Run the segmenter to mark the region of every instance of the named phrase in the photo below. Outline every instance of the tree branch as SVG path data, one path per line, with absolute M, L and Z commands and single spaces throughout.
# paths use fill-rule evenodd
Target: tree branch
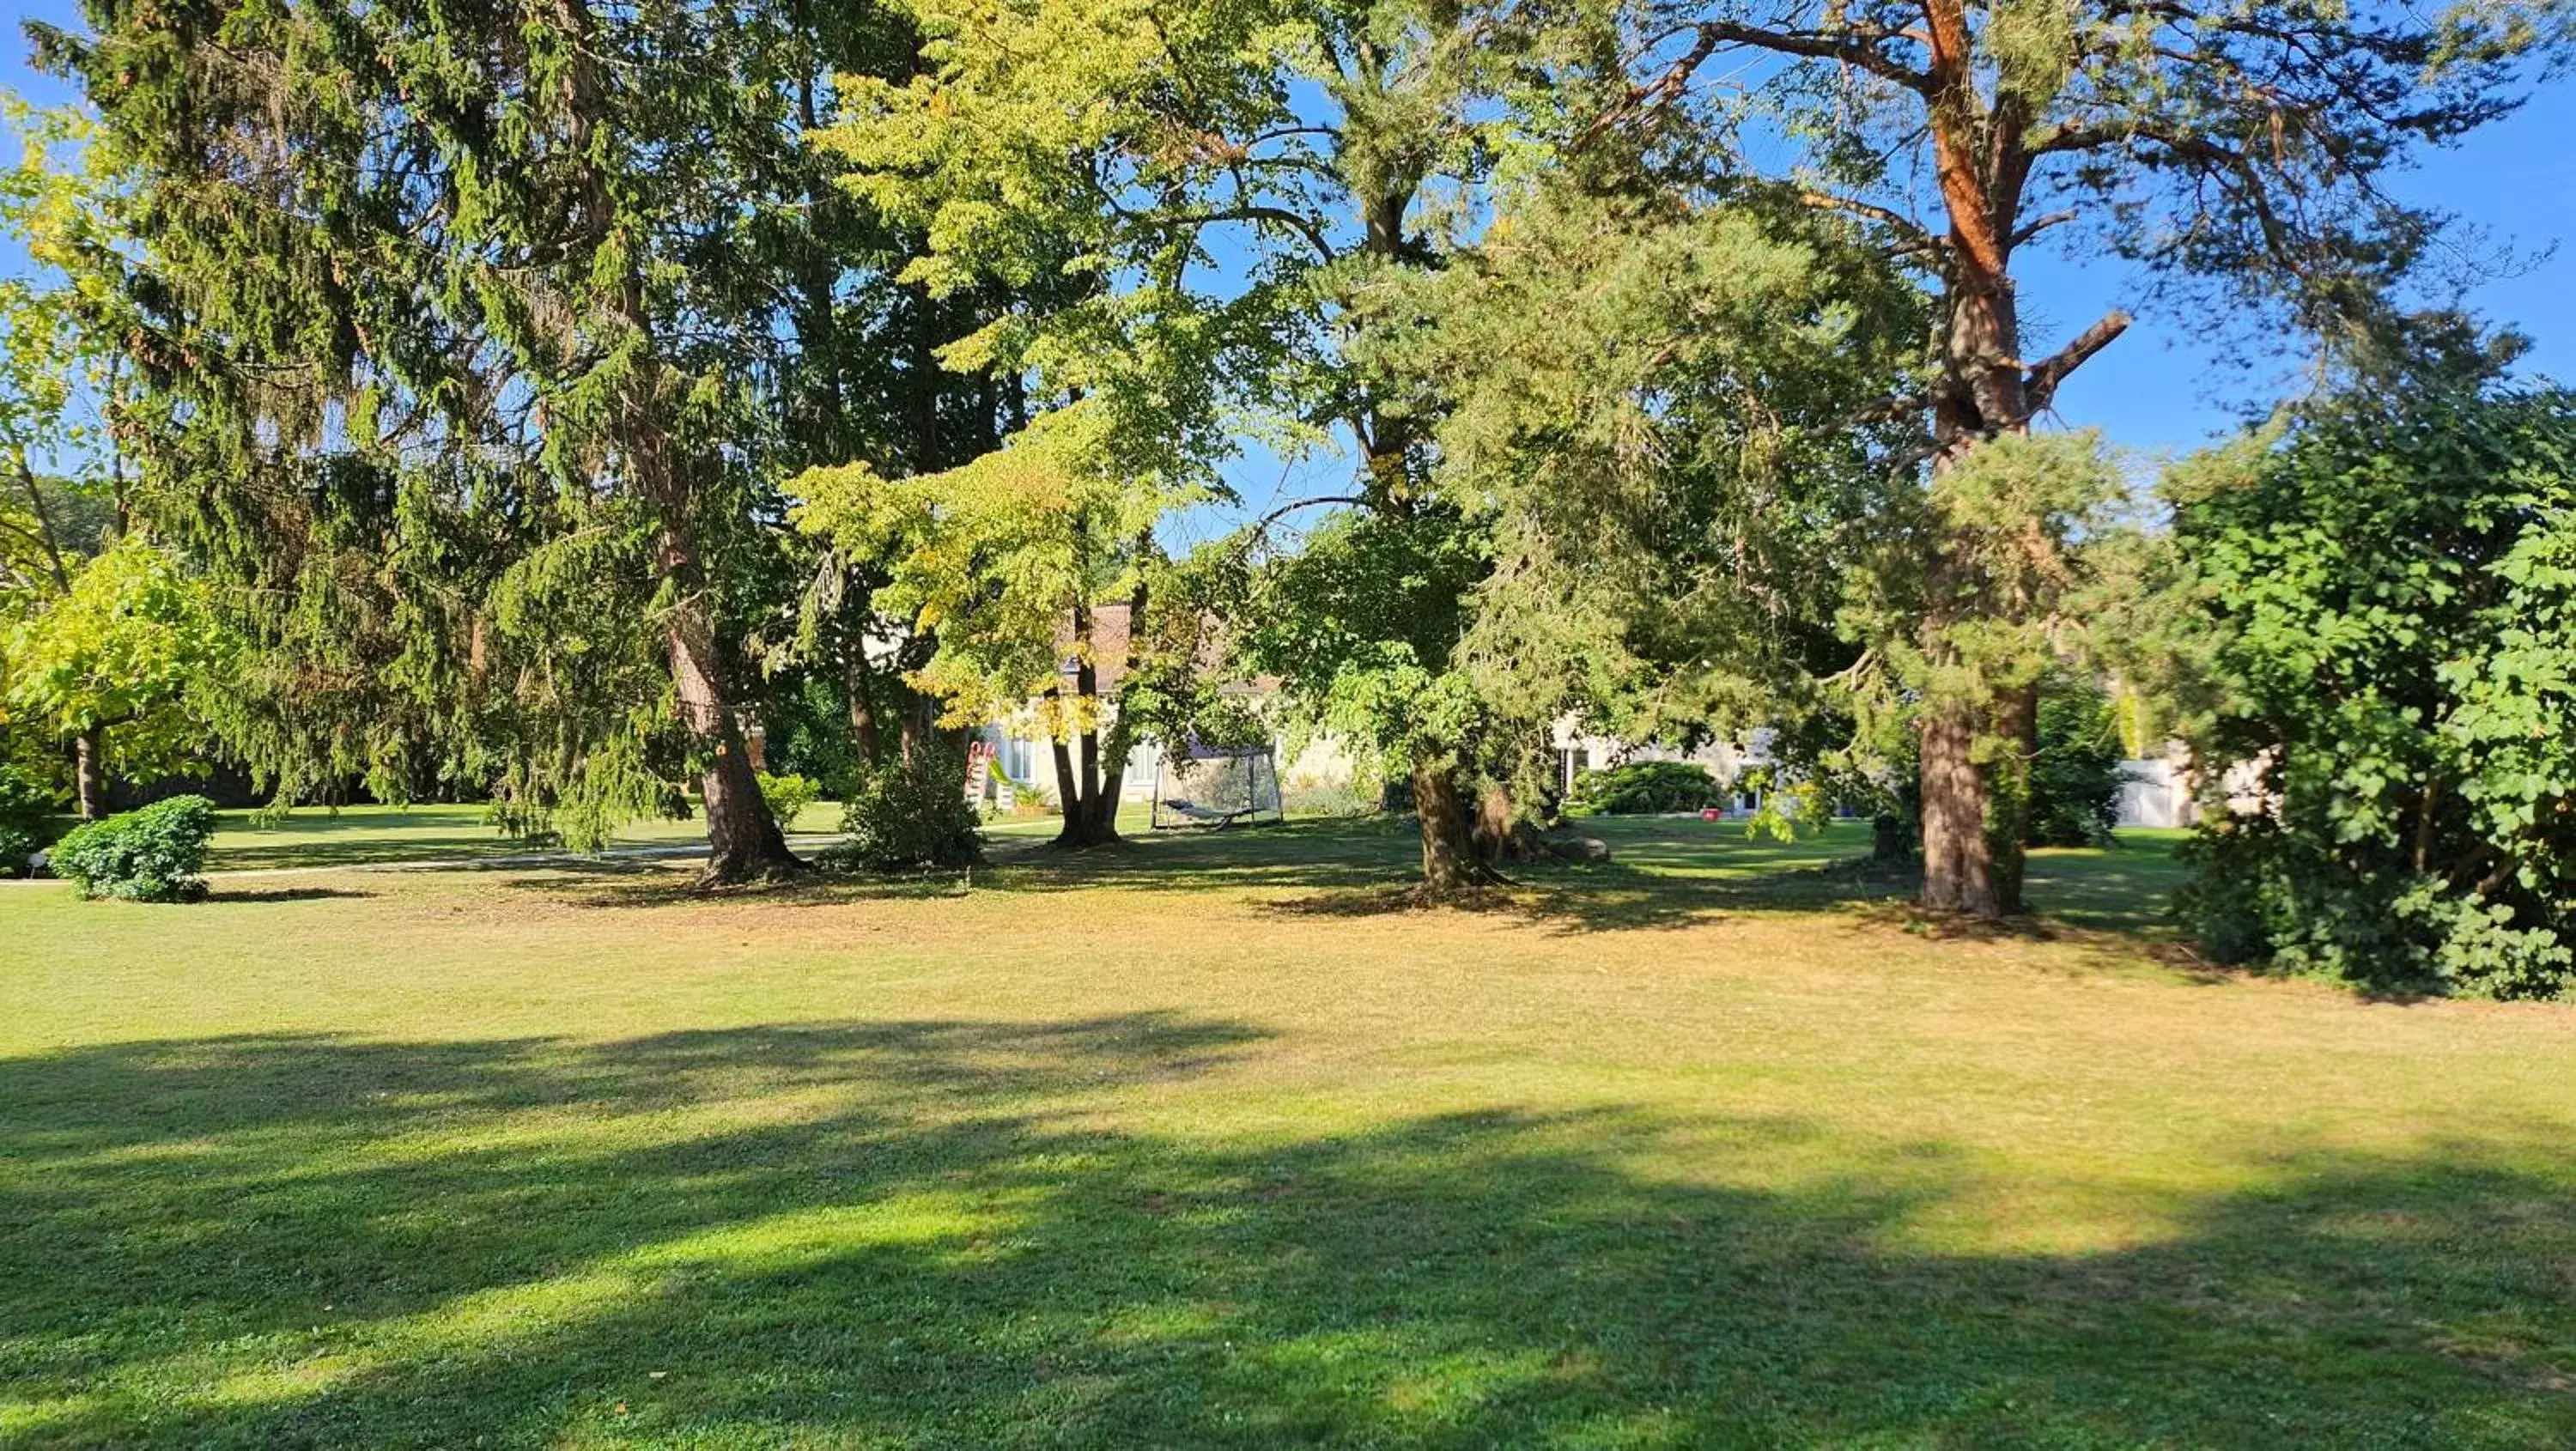
M 2114 311 L 2092 325 L 2058 352 L 2030 369 L 2026 385 L 2028 409 L 2035 413 L 2050 406 L 2056 390 L 2069 375 L 2123 333 L 2131 323 L 2130 315 L 2121 311 Z
M 1654 80 L 1631 90 L 1628 96 L 1593 120 L 1569 144 L 1568 151 L 1582 151 L 1601 134 L 1636 114 L 1665 105 L 1680 96 L 1700 67 L 1719 49 L 1730 46 L 1747 47 L 1795 57 L 1830 60 L 1864 70 L 1929 98 L 1935 85 L 1931 76 L 1908 67 L 1875 48 L 1876 39 L 1909 37 L 1898 31 L 1868 34 L 1773 30 L 1721 20 L 1697 24 L 1697 37 L 1691 48 L 1668 65 Z M 1667 31 L 1660 39 L 1670 39 L 1681 31 Z
M 1885 207 L 1851 198 L 1821 192 L 1807 191 L 1799 194 L 1800 203 L 1812 209 L 1841 212 L 1877 222 L 1901 233 L 1915 246 L 1937 245 L 1937 240 L 1916 221 Z
M 1302 236 L 1315 250 L 1324 262 L 1334 261 L 1338 255 L 1321 229 L 1313 220 L 1286 208 L 1263 204 L 1244 204 L 1214 211 L 1185 213 L 1169 218 L 1166 225 L 1192 228 L 1222 222 L 1270 222 L 1285 226 Z
M 1361 495 L 1329 495 L 1301 499 L 1274 509 L 1255 522 L 1251 532 L 1258 533 L 1286 515 L 1305 508 L 1331 504 L 1375 508 L 1373 501 Z
M 1733 45 L 1766 50 L 1778 54 L 1833 61 L 1859 68 L 1930 99 L 1937 86 L 1931 74 L 1905 66 L 1866 40 L 1849 34 L 1808 31 L 1777 31 L 1720 20 L 1701 24 L 1701 43 L 1711 47 Z
M 2010 236 L 2011 245 L 2017 247 L 2050 228 L 2079 220 L 2079 213 L 2073 210 L 2064 210 L 2046 215 L 2019 226 Z

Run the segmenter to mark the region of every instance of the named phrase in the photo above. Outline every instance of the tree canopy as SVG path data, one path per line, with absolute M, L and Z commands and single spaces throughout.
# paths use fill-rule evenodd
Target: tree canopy
M 82 85 L 86 114 L 13 113 L 32 143 L 0 194 L 47 280 L 0 286 L 1 577 L 27 661 L 17 715 L 69 723 L 88 755 L 125 690 L 140 770 L 179 673 L 189 716 L 286 805 L 349 795 L 488 799 L 500 824 L 593 846 L 636 815 L 703 812 L 712 886 L 800 870 L 757 785 L 756 740 L 847 790 L 940 801 L 969 731 L 1016 721 L 1054 738 L 1067 847 L 1110 840 L 1129 752 L 1279 728 L 1333 733 L 1418 819 L 1426 900 L 1492 884 L 1555 812 L 1562 730 L 1685 744 L 1762 732 L 1800 800 L 1868 804 L 1918 841 L 1926 910 L 2017 911 L 2045 738 L 2046 693 L 2142 670 L 2178 565 L 2113 441 L 2049 426 L 2060 389 L 2129 325 L 2123 312 L 2051 337 L 2025 336 L 2018 258 L 2061 243 L 2127 259 L 2144 306 L 2270 339 L 2268 356 L 2413 395 L 2496 370 L 2515 347 L 2441 294 L 2444 217 L 2391 195 L 2390 174 L 2506 112 L 2569 37 L 2557 4 L 2269 0 L 1622 0 L 1580 5 L 1363 0 L 843 0 L 787 5 L 571 0 L 85 0 L 80 28 L 30 27 L 43 62 Z M 1339 454 L 1348 482 L 1248 509 L 1225 480 L 1254 445 L 1296 463 Z M 211 644 L 190 654 L 107 642 L 183 597 Z M 50 514 L 68 499 L 105 503 L 87 543 Z M 1215 516 L 1232 532 L 1185 555 L 1175 521 Z M 940 858 L 964 835 L 944 807 L 924 827 Z M 2203 669 L 2195 710 L 2237 692 Z

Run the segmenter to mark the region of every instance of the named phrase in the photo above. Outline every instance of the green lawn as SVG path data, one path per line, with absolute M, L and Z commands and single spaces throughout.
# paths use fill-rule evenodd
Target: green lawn
M 210 848 L 209 869 L 217 872 L 343 866 L 361 863 L 413 863 L 485 859 L 561 851 L 553 842 L 506 836 L 491 826 L 481 805 L 426 805 L 398 808 L 372 805 L 300 808 L 272 825 L 261 826 L 250 811 L 220 812 L 218 830 Z M 620 829 L 615 847 L 679 847 L 704 842 L 704 825 L 695 819 L 633 822 Z M 801 813 L 790 829 L 804 834 L 838 831 L 840 807 L 835 803 L 815 802 Z
M 0 890 L 0 1437 L 7 1447 L 2251 1447 L 2566 1448 L 2576 1435 L 2576 1010 L 2391 1002 L 2199 969 L 2155 925 L 2166 843 L 2041 857 L 2032 880 L 2042 919 L 1991 933 L 1919 923 L 1891 897 L 1903 884 L 1837 866 L 1861 832 L 1783 847 L 1696 822 L 1607 823 L 1618 863 L 1532 870 L 1512 897 L 1477 912 L 1402 909 L 1410 836 L 1390 824 L 1317 822 L 1143 842 L 1069 863 L 1019 840 L 977 874 L 692 898 L 686 863 L 232 879 L 198 907 L 79 904 L 49 885 Z

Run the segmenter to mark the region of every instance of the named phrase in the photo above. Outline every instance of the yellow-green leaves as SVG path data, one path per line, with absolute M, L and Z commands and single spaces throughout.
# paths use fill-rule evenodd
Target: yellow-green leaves
M 187 690 L 229 660 L 230 643 L 213 624 L 200 591 L 168 554 L 148 540 L 129 536 L 80 568 L 69 589 L 11 631 L 0 666 L 0 696 L 9 720 L 62 739 L 107 726 L 119 769 L 130 777 L 162 774 L 202 758 L 205 732 L 185 712 Z
M 1196 496 L 1186 484 L 1130 467 L 1136 454 L 1119 437 L 1119 419 L 1105 400 L 1089 397 L 1043 415 L 1005 446 L 960 467 L 929 475 L 891 480 L 864 463 L 811 471 L 795 482 L 803 501 L 793 512 L 797 527 L 854 556 L 879 560 L 887 576 L 874 604 L 936 640 L 937 648 L 911 683 L 941 700 L 951 723 L 980 723 L 1006 716 L 1054 687 L 1067 646 L 1062 636 L 1075 609 L 1126 598 L 1153 551 L 1152 529 L 1167 510 Z M 1095 727 L 1099 722 L 1066 716 L 1045 722 L 1063 734 Z M 1094 710 L 1092 702 L 1062 702 L 1058 711 Z

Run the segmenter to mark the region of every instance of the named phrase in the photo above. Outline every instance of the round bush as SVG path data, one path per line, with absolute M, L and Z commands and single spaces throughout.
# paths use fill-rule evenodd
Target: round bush
M 197 899 L 205 893 L 202 869 L 215 822 L 214 806 L 201 796 L 179 796 L 74 829 L 53 848 L 49 859 L 52 869 L 86 898 L 110 897 L 130 901 L 171 902 Z
M 977 810 L 963 799 L 965 767 L 962 754 L 941 747 L 922 750 L 914 761 L 892 761 L 869 772 L 844 805 L 845 842 L 825 854 L 826 864 L 839 868 L 883 871 L 917 867 L 961 867 L 980 863 L 982 840 Z
M 791 830 L 798 815 L 820 796 L 820 787 L 815 781 L 801 774 L 771 774 L 763 772 L 756 779 L 765 803 L 782 832 Z

